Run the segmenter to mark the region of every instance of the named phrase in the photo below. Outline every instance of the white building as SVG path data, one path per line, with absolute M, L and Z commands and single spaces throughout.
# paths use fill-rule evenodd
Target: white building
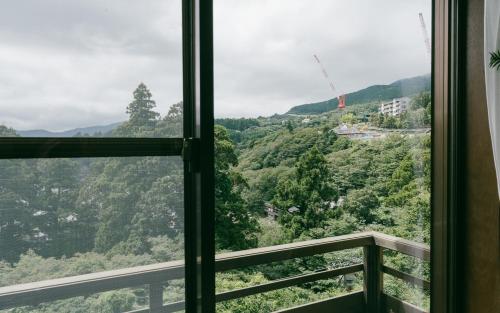
M 381 103 L 380 108 L 380 113 L 391 116 L 397 116 L 406 111 L 409 105 L 410 101 L 411 100 L 407 97 L 402 97 L 404 98 L 396 98 L 389 102 Z

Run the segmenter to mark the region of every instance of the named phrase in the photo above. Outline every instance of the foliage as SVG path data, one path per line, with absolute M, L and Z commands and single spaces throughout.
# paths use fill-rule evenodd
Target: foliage
M 252 118 L 218 118 L 220 119 L 215 119 L 215 123 L 216 125 L 220 125 L 226 128 L 227 129 L 234 130 L 243 131 L 251 127 L 258 127 L 260 122 L 256 119 Z
M 353 113 L 348 113 L 341 116 L 341 118 L 342 123 L 343 123 L 351 125 L 356 123 L 358 121 Z
M 136 90 L 133 92 L 134 100 L 128 105 L 127 109 L 127 113 L 130 115 L 129 122 L 132 125 L 150 125 L 159 117 L 159 113 L 152 111 L 156 106 L 156 102 L 152 99 L 152 95 L 150 91 L 144 83 L 140 83 Z
M 248 210 L 246 204 L 241 195 L 241 191 L 247 188 L 246 182 L 241 175 L 231 168 L 238 164 L 238 160 L 234 150 L 234 146 L 229 137 L 228 131 L 223 126 L 215 125 L 215 180 L 216 216 L 215 221 L 216 229 L 215 233 L 216 239 L 216 244 L 219 249 L 235 249 L 239 250 L 257 246 L 257 240 L 255 234 L 258 230 L 258 223 Z
M 295 174 L 291 179 L 281 180 L 276 188 L 276 194 L 273 200 L 273 204 L 280 210 L 280 221 L 292 235 L 294 237 L 298 237 L 303 232 L 308 229 L 320 226 L 323 222 L 328 214 L 329 205 L 330 201 L 336 200 L 337 195 L 330 181 L 329 171 L 325 157 L 315 146 L 298 160 L 295 166 Z
M 425 91 L 429 91 L 431 88 L 431 75 L 426 75 L 400 80 L 388 85 L 374 85 L 369 87 L 346 95 L 346 106 L 351 106 L 365 103 L 376 102 L 409 96 Z M 326 101 L 316 103 L 299 105 L 292 108 L 286 114 L 301 114 L 305 115 L 310 114 L 319 114 L 337 109 L 338 105 L 338 98 L 334 98 Z
M 490 62 L 489 66 L 492 68 L 497 68 L 495 69 L 500 70 L 500 50 L 498 50 L 498 51 L 490 53 Z
M 385 115 L 379 112 L 370 114 L 369 118 L 369 122 L 372 126 L 391 129 L 410 129 L 430 127 L 432 111 L 432 106 L 431 95 L 429 91 L 424 91 L 412 97 L 409 106 L 406 111 L 397 116 Z
M 355 189 L 348 192 L 346 199 L 347 199 L 344 207 L 346 211 L 355 216 L 356 216 L 359 221 L 365 224 L 372 224 L 375 220 L 375 211 L 379 206 L 379 201 L 377 196 L 373 190 L 369 187 L 365 187 L 361 189 Z
M 342 111 L 307 117 L 310 121 L 303 124 L 303 117 L 277 115 L 252 119 L 219 119 L 215 127 L 216 245 L 218 250 L 236 250 L 346 234 L 371 229 L 424 243 L 430 241 L 430 135 L 424 132 L 408 134 L 404 129 L 430 126 L 431 100 L 429 92 L 415 93 L 408 111 L 399 117 L 379 115 L 377 102 L 351 106 Z M 0 160 L 0 282 L 2 286 L 182 259 L 184 254 L 183 165 L 179 158 L 142 157 L 132 158 L 29 160 Z M 361 262 L 362 251 L 346 251 L 286 261 L 217 275 L 218 291 L 262 283 L 269 280 L 306 273 L 327 267 L 338 267 Z M 105 135 L 119 137 L 178 137 L 182 135 L 182 102 L 173 104 L 164 117 L 153 111 L 156 104 L 147 86 L 140 84 L 128 109 L 129 120 Z M 339 280 L 327 280 L 218 304 L 220 312 L 269 312 L 348 291 Z M 17 308 L 10 312 L 114 312 L 132 310 L 146 305 L 147 293 L 143 288 L 135 288 L 52 302 L 35 307 Z M 367 118 L 372 127 L 391 128 L 381 139 L 357 140 L 337 135 L 334 130 L 343 122 L 355 124 Z M 390 266 L 427 278 L 429 266 L 391 253 L 384 258 Z M 387 291 L 425 305 L 427 297 L 407 286 L 390 281 L 387 285 Z M 177 301 L 183 299 L 184 283 L 180 280 L 168 283 L 164 290 L 168 298 Z M 277 222 L 263 217 L 268 206 L 273 206 L 281 213 Z M 16 136 L 16 131 L 1 125 L 0 136 Z M 360 286 L 362 277 L 357 277 L 356 288 Z M 294 206 L 298 208 L 296 212 L 287 210 Z
M 18 135 L 14 129 L 7 127 L 3 125 L 0 125 L 0 137 L 17 137 Z

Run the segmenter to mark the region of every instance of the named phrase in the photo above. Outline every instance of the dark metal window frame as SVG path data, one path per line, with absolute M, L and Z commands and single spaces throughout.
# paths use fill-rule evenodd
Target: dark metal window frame
M 432 209 L 431 226 L 431 313 L 449 313 L 460 312 L 465 309 L 461 305 L 461 295 L 464 288 L 463 281 L 463 275 L 459 272 L 462 267 L 463 255 L 460 246 L 464 232 L 462 217 L 465 194 L 464 190 L 465 178 L 463 173 L 464 159 L 464 147 L 463 142 L 465 138 L 464 117 L 464 109 L 462 91 L 462 83 L 464 76 L 464 61 L 463 54 L 465 43 L 464 17 L 467 9 L 463 0 L 433 0 L 433 50 L 432 67 L 433 71 L 432 88 L 433 109 L 432 138 L 432 181 L 431 204 Z

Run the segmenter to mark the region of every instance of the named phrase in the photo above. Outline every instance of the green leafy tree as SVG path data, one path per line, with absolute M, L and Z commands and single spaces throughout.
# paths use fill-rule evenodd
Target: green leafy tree
M 38 229 L 47 237 L 48 241 L 40 251 L 43 255 L 50 256 L 54 256 L 71 255 L 75 252 L 80 251 L 78 232 L 73 226 L 76 226 L 78 219 L 78 213 L 74 210 L 75 202 L 79 188 L 79 166 L 76 160 L 68 159 L 57 159 L 55 160 L 39 160 L 37 163 L 37 174 L 38 178 L 37 185 L 38 193 L 36 199 L 36 205 L 42 210 L 41 214 L 37 218 Z
M 0 125 L 0 137 L 16 137 L 18 136 L 15 130 L 11 128 L 7 127 L 3 125 Z
M 166 116 L 164 116 L 155 128 L 153 134 L 148 134 L 148 136 L 155 137 L 182 137 L 183 125 L 183 102 L 181 101 L 170 106 L 169 110 Z
M 410 102 L 410 107 L 412 110 L 416 110 L 420 108 L 426 108 L 430 105 L 432 101 L 430 92 L 426 91 L 428 92 L 424 92 L 420 93 L 412 98 Z
M 14 262 L 18 260 L 20 254 L 21 254 L 34 245 L 33 238 L 33 218 L 34 210 L 32 203 L 36 196 L 35 182 L 36 178 L 33 174 L 33 169 L 30 162 L 19 160 L 0 160 L 0 261 Z M 17 137 L 16 131 L 0 124 L 0 137 Z
M 357 120 L 356 116 L 352 113 L 348 113 L 341 116 L 341 122 L 352 125 L 353 123 L 354 125 L 357 121 Z
M 392 175 L 389 185 L 391 190 L 396 191 L 400 189 L 411 182 L 411 181 L 415 176 L 415 164 L 411 154 L 408 154 L 399 164 L 397 168 Z
M 396 117 L 392 116 L 387 116 L 384 118 L 383 127 L 386 128 L 393 129 L 397 128 L 397 121 Z
M 111 183 L 112 186 L 109 194 L 104 201 L 105 206 L 99 213 L 99 225 L 96 233 L 95 244 L 95 249 L 97 252 L 104 253 L 108 251 L 116 245 L 128 239 L 133 211 L 133 200 L 129 193 L 126 183 Z
M 15 262 L 22 253 L 32 246 L 32 243 L 26 238 L 32 238 L 33 227 L 32 224 L 32 211 L 21 195 L 12 191 L 8 191 L 2 186 L 2 192 L 0 196 L 0 259 L 10 262 Z M 5 171 L 5 167 L 1 169 Z
M 132 219 L 132 226 L 136 232 L 145 238 L 155 237 L 162 235 L 168 235 L 171 237 L 182 232 L 184 226 L 183 211 L 183 184 L 181 175 L 170 175 L 162 177 L 155 181 L 147 192 L 143 194 L 137 204 L 138 211 Z
M 323 223 L 328 213 L 330 201 L 336 200 L 337 194 L 331 183 L 330 179 L 331 175 L 324 155 L 319 151 L 317 147 L 313 147 L 309 152 L 301 156 L 295 165 L 295 171 L 294 176 L 290 179 L 284 179 L 279 182 L 276 188 L 276 194 L 273 200 L 274 205 L 280 209 L 281 213 L 279 220 L 291 234 L 294 238 L 299 236 L 304 232 L 311 228 L 320 227 Z M 294 212 L 293 207 L 300 209 Z
M 370 224 L 374 222 L 375 218 L 375 210 L 377 210 L 379 206 L 379 202 L 378 198 L 373 190 L 369 187 L 365 187 L 365 188 L 357 190 L 353 190 L 348 193 L 345 205 L 344 206 L 346 211 L 359 219 L 362 223 L 366 224 Z
M 381 123 L 381 118 L 383 118 L 383 115 L 379 113 L 371 113 L 369 117 L 369 122 L 372 126 L 379 127 L 381 126 L 382 122 Z
M 232 249 L 239 250 L 257 246 L 257 240 L 256 233 L 258 230 L 258 225 L 256 220 L 249 211 L 241 195 L 242 188 L 246 188 L 244 181 L 241 175 L 234 171 L 232 168 L 238 164 L 238 160 L 234 150 L 234 146 L 230 139 L 227 129 L 217 124 L 215 127 L 215 221 L 215 232 L 217 249 Z

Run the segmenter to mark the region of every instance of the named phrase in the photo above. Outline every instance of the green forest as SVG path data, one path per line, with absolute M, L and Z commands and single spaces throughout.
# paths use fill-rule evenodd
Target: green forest
M 407 112 L 396 117 L 378 114 L 379 101 L 352 102 L 344 111 L 332 110 L 307 116 L 288 114 L 257 118 L 215 119 L 216 247 L 218 252 L 232 251 L 373 230 L 429 244 L 430 228 L 430 133 L 410 130 L 430 127 L 431 100 L 429 90 L 414 92 Z M 0 160 L 0 287 L 15 284 L 183 259 L 183 164 L 180 157 L 134 157 L 128 158 Z M 362 260 L 362 250 L 353 249 L 217 274 L 217 292 L 241 288 L 292 275 L 357 263 Z M 159 115 L 153 93 L 142 82 L 133 93 L 129 104 L 124 106 L 129 119 L 108 133 L 92 135 L 107 137 L 182 137 L 182 102 L 171 105 L 167 115 Z M 356 276 L 354 283 L 348 284 L 340 277 L 221 303 L 216 308 L 221 312 L 270 312 L 362 288 L 362 276 Z M 9 312 L 94 312 L 111 313 L 124 312 L 148 305 L 147 289 L 141 287 L 108 292 L 4 311 Z M 428 307 L 428 294 L 395 279 L 385 279 L 386 292 L 423 307 Z M 385 261 L 405 272 L 429 279 L 429 265 L 400 254 L 388 253 Z M 374 130 L 381 135 L 375 139 L 352 139 L 335 131 L 343 125 Z M 184 299 L 183 280 L 169 282 L 164 289 L 164 297 L 169 303 Z M 0 137 L 18 136 L 15 129 L 0 125 Z

